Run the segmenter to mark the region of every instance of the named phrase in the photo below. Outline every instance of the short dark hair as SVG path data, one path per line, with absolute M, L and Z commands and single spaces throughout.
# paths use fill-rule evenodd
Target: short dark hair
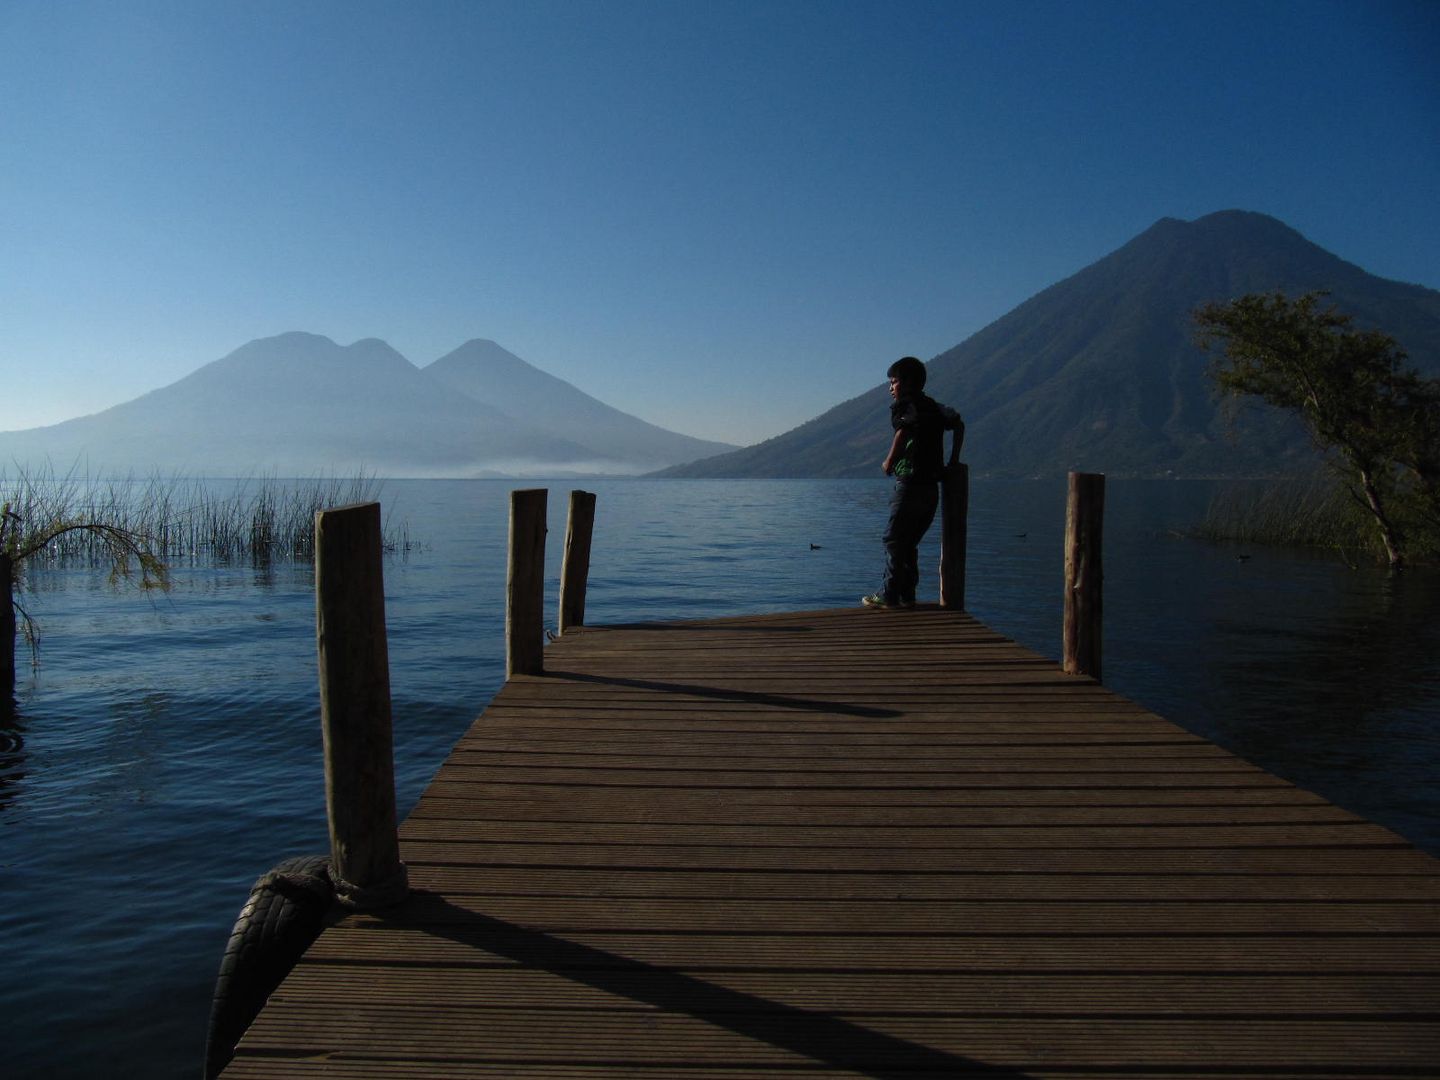
M 901 358 L 891 365 L 887 371 L 887 378 L 894 378 L 918 390 L 925 386 L 927 375 L 927 370 L 923 362 L 913 356 L 907 356 Z

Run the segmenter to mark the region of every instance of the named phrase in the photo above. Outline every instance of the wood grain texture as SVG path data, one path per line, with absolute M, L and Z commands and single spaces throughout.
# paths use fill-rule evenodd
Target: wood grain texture
M 727 1078 L 798 1077 L 1421 1077 L 1440 1060 L 1440 864 L 1395 835 L 1224 752 L 1082 677 L 1068 676 L 956 610 L 828 611 L 634 627 L 577 627 L 546 650 L 544 676 L 515 675 L 457 745 L 400 831 L 414 895 L 395 910 L 348 917 L 322 934 L 249 1031 L 225 1077 Z
M 389 903 L 405 896 L 405 871 L 398 852 L 391 702 L 384 602 L 381 507 L 376 502 L 319 511 L 314 517 L 318 668 L 327 806 L 331 842 L 331 874 L 342 894 L 355 904 Z

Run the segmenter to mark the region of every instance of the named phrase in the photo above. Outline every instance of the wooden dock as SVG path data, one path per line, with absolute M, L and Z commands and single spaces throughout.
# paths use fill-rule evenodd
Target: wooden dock
M 1412 1077 L 1440 1075 L 1440 864 L 1392 834 L 1260 770 L 1094 683 L 1070 675 L 956 610 L 911 611 L 841 610 L 572 631 L 545 651 L 546 675 L 513 677 L 453 751 L 399 834 L 413 895 L 384 914 L 352 915 L 322 933 L 241 1042 L 225 1078 L 764 1078 L 831 1077 Z

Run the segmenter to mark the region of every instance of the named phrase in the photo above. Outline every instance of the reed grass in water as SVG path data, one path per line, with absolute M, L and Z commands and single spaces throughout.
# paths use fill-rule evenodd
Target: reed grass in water
M 1191 534 L 1211 541 L 1232 541 L 1264 545 L 1321 548 L 1340 553 L 1353 565 L 1364 559 L 1384 560 L 1386 554 L 1373 518 L 1359 500 L 1338 479 L 1322 473 L 1309 476 L 1229 484 L 1213 495 L 1205 516 Z M 1433 561 L 1438 553 L 1434 527 L 1403 500 L 1393 503 L 1395 515 L 1416 561 Z
M 1326 477 L 1308 477 L 1259 482 L 1240 482 L 1222 487 L 1211 499 L 1204 518 L 1194 532 L 1201 538 L 1287 546 L 1354 547 L 1365 542 L 1365 522 L 1358 516 L 1349 495 Z
M 60 522 L 79 521 L 121 531 L 140 540 L 148 552 L 167 563 L 292 560 L 307 561 L 313 558 L 314 515 L 318 510 L 377 499 L 381 484 L 373 477 L 289 479 L 266 478 L 218 482 L 175 477 L 105 479 L 46 471 L 39 473 L 0 474 L 0 503 L 8 504 L 11 534 L 20 547 Z M 45 565 L 111 564 L 114 556 L 103 544 L 103 531 L 80 529 L 55 537 L 30 559 Z M 407 525 L 386 523 L 382 542 L 387 552 L 408 551 L 414 546 Z

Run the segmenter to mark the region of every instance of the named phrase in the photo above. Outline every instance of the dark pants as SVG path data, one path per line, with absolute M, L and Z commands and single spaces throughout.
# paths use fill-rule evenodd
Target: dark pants
M 897 480 L 890 501 L 890 516 L 883 538 L 887 554 L 885 572 L 881 594 L 887 603 L 914 603 L 919 578 L 918 559 L 918 545 L 934 519 L 938 503 L 938 484 L 932 481 Z

